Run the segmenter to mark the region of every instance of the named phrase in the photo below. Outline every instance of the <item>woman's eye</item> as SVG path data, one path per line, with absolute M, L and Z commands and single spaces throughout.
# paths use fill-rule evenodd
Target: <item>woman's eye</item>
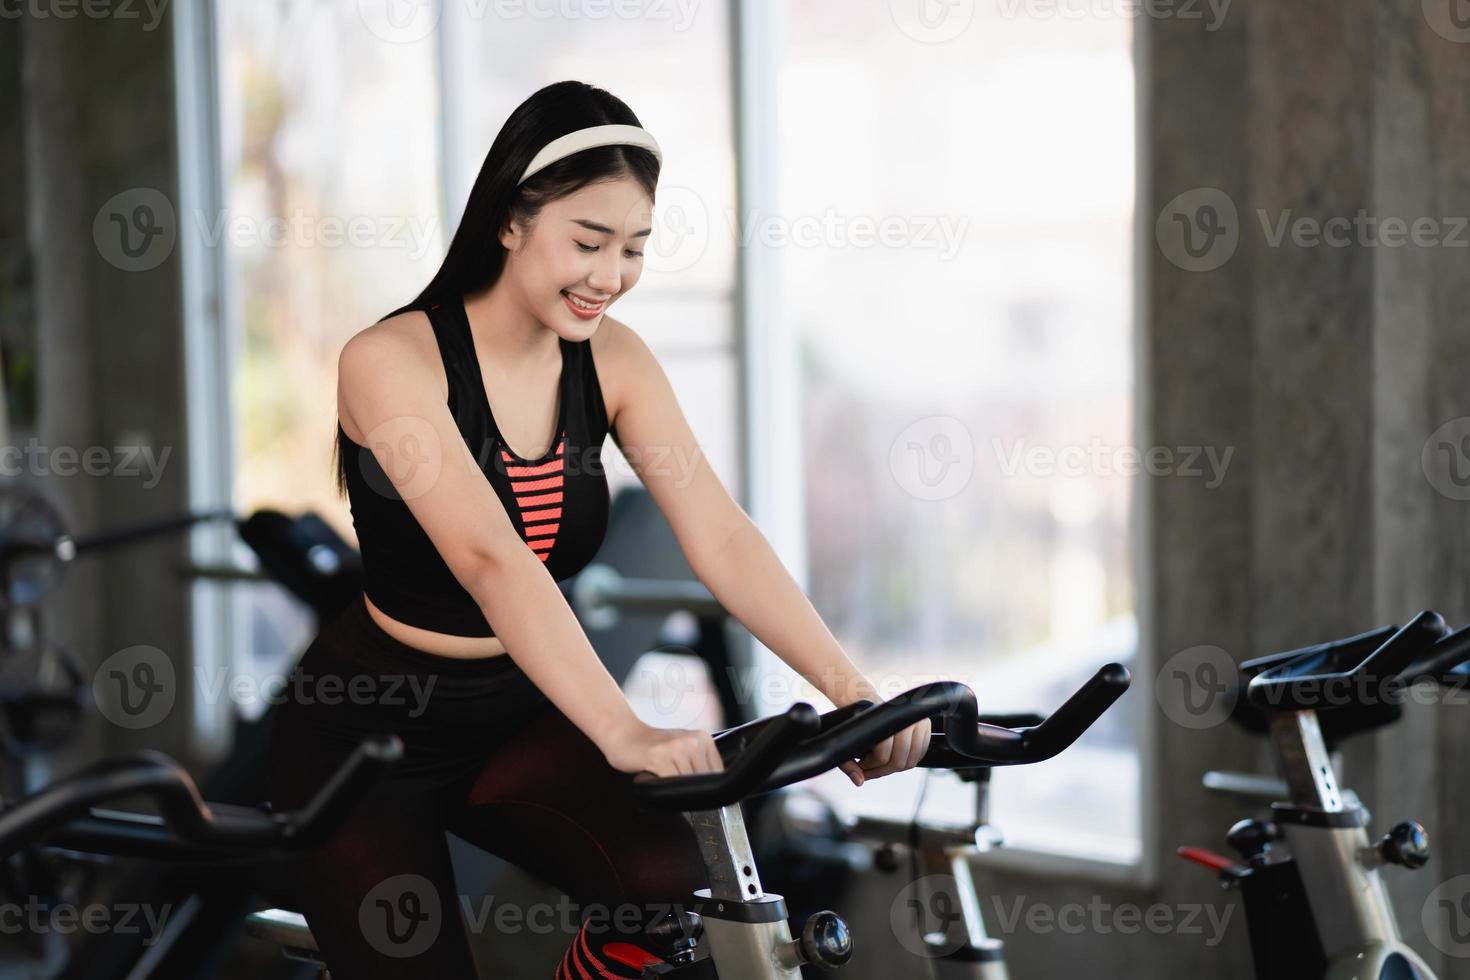
M 582 252 L 589 253 L 598 251 L 599 246 L 577 242 L 575 243 Z M 630 258 L 638 258 L 642 257 L 644 253 L 640 251 L 627 250 L 626 253 Z

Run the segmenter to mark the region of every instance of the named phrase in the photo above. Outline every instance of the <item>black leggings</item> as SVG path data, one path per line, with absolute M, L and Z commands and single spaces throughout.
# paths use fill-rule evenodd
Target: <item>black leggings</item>
M 539 877 L 581 907 L 577 933 L 559 964 L 548 963 L 539 977 L 636 977 L 640 973 L 609 954 L 636 952 L 610 943 L 631 943 L 648 950 L 641 930 L 676 906 L 689 907 L 691 892 L 708 884 L 696 837 L 683 815 L 641 809 L 630 796 L 631 775 L 613 769 L 596 746 L 545 697 L 508 655 L 469 660 L 437 656 L 398 641 L 373 622 L 361 597 L 316 636 L 290 679 L 276 719 L 270 750 L 269 792 L 275 810 L 300 806 L 365 735 L 392 731 L 403 739 L 406 753 L 329 842 L 291 861 L 289 885 L 335 980 L 475 977 L 466 924 L 505 933 L 557 928 L 567 909 L 507 909 L 497 898 L 487 909 L 459 900 L 444 831 L 449 831 Z

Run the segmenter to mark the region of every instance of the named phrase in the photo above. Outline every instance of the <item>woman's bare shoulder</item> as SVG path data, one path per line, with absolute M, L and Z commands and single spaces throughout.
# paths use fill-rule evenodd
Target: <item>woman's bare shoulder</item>
M 351 336 L 343 346 L 338 362 L 338 416 L 344 430 L 353 441 L 361 442 L 362 433 L 352 418 L 348 405 L 348 395 L 368 394 L 385 384 L 411 386 L 415 388 L 437 385 L 441 400 L 447 397 L 447 385 L 430 322 L 425 311 L 415 309 L 402 312 L 373 323 Z

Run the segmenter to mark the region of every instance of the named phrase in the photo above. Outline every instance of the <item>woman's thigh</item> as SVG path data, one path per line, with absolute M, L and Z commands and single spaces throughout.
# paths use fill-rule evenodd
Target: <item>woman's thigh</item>
M 688 909 L 695 889 L 707 887 L 707 877 L 695 834 L 682 814 L 642 809 L 632 794 L 632 775 L 614 769 L 595 745 L 553 705 L 548 704 L 522 730 L 496 746 L 468 791 L 465 806 L 449 812 L 449 828 L 470 842 L 505 859 L 560 890 L 583 907 L 583 915 L 605 915 L 614 932 L 634 934 L 678 904 Z
M 299 853 L 286 866 L 286 887 L 296 909 L 304 915 L 335 980 L 394 978 L 421 980 L 428 976 L 474 977 L 473 960 L 461 914 L 445 832 L 446 808 L 442 799 L 392 782 L 381 785 L 352 810 L 343 825 L 321 846 Z M 293 726 L 289 711 L 272 749 L 271 796 L 276 809 L 294 808 L 310 797 L 351 749 L 332 745 L 303 726 Z

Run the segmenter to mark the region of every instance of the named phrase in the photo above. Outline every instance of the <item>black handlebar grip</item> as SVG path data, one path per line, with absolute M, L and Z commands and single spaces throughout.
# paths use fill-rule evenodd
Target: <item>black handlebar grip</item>
M 1427 680 L 1446 686 L 1454 686 L 1463 682 L 1465 676 L 1463 672 L 1464 665 L 1470 662 L 1470 624 L 1441 638 L 1420 658 L 1404 670 L 1403 675 L 1408 682 L 1412 683 L 1422 680 Z
M 1280 712 L 1318 710 L 1356 703 L 1351 698 L 1327 697 L 1327 691 L 1352 690 L 1365 680 L 1374 679 L 1380 682 L 1399 676 L 1446 634 L 1447 627 L 1443 618 L 1433 610 L 1423 610 L 1355 664 L 1339 669 L 1343 661 L 1356 652 L 1356 645 L 1323 645 L 1263 671 L 1251 679 L 1245 691 L 1250 702 L 1263 710 Z
M 796 702 L 784 713 L 762 721 L 746 747 L 724 771 L 665 777 L 646 772 L 636 774 L 633 779 L 634 795 L 643 803 L 662 809 L 694 810 L 715 808 L 747 796 L 782 761 L 795 745 L 821 731 L 821 721 L 816 709 L 807 702 Z

